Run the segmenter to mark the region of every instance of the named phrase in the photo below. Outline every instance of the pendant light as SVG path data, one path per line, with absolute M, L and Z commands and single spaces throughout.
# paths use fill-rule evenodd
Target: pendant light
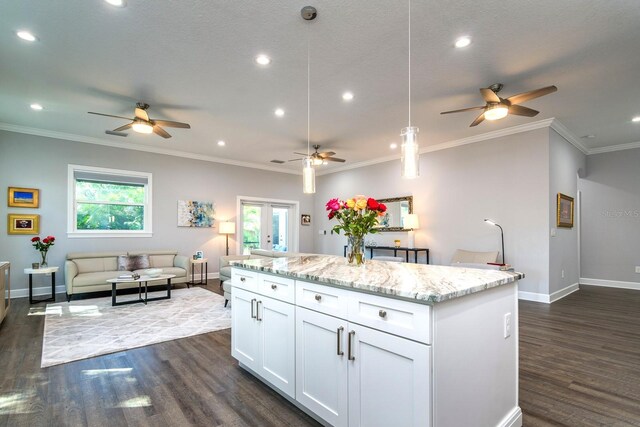
M 310 147 L 310 30 L 308 31 L 307 50 L 307 130 L 307 155 L 303 160 L 303 169 L 302 173 L 303 177 L 303 194 L 311 194 L 315 193 L 315 170 L 313 166 L 313 159 L 311 158 Z M 314 20 L 317 15 L 317 10 L 311 6 L 307 6 L 301 9 L 301 15 L 304 20 L 309 21 Z
M 409 179 L 419 177 L 419 153 L 418 136 L 419 128 L 411 126 L 411 0 L 409 0 L 408 45 L 409 54 L 408 69 L 409 104 L 409 120 L 408 127 L 403 128 L 401 131 L 402 142 L 401 149 L 401 177 Z

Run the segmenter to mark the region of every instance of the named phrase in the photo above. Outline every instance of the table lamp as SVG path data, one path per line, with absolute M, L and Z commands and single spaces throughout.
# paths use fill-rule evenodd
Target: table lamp
M 414 230 L 419 228 L 419 222 L 417 214 L 409 214 L 405 216 L 404 223 L 404 228 L 409 230 L 408 233 L 408 248 L 414 248 L 415 241 Z
M 220 222 L 219 229 L 219 234 L 223 234 L 226 235 L 226 255 L 229 255 L 229 235 L 231 234 L 235 234 L 235 222 Z

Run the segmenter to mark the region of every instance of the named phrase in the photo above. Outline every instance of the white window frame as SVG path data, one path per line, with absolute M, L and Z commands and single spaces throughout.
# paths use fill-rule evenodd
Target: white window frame
M 103 238 L 126 237 L 152 237 L 152 174 L 146 172 L 132 171 L 70 164 L 68 166 L 68 196 L 67 227 L 67 236 L 70 238 Z M 97 173 L 107 175 L 140 179 L 146 179 L 145 190 L 144 215 L 144 230 L 77 230 L 77 216 L 75 192 L 76 187 L 75 172 L 82 172 Z

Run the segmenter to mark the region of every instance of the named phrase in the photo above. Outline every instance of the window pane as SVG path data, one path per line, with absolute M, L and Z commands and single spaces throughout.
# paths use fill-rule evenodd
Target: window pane
M 77 230 L 144 230 L 144 206 L 138 206 L 116 205 L 101 204 L 79 203 L 77 206 Z
M 262 213 L 261 206 L 243 205 L 243 245 L 242 254 L 249 254 L 251 249 L 259 249 L 261 246 L 260 237 L 261 239 L 261 211 Z
M 145 198 L 145 191 L 144 186 L 136 185 L 119 184 L 102 182 L 84 181 L 76 180 L 76 200 L 81 201 L 94 201 L 139 204 L 144 204 Z

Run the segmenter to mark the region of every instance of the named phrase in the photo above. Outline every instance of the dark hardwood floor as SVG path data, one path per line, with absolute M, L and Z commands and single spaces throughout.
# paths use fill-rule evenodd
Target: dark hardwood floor
M 230 333 L 225 330 L 42 369 L 40 363 L 44 319 L 42 315 L 28 315 L 31 307 L 45 307 L 42 303 L 30 307 L 26 299 L 13 300 L 10 313 L 0 328 L 0 426 L 315 426 L 320 425 L 240 368 L 230 354 Z M 584 286 L 579 291 L 551 305 L 520 302 L 520 405 L 524 410 L 524 426 L 640 426 L 640 292 Z M 220 293 L 218 281 L 211 279 L 205 288 Z

